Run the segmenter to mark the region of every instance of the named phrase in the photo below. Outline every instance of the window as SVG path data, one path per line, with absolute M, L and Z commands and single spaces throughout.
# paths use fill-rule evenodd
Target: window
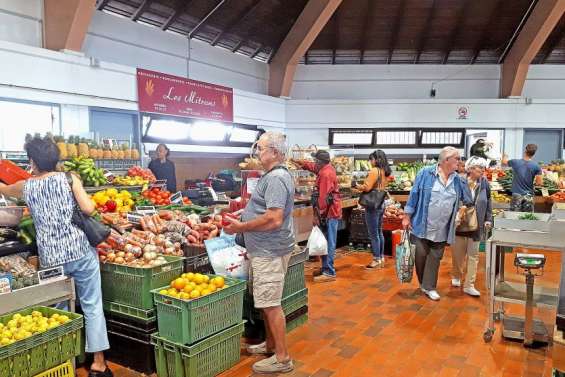
M 373 143 L 373 130 L 348 130 L 330 129 L 330 140 L 329 144 L 332 146 L 371 146 Z
M 420 136 L 420 143 L 419 143 L 421 147 L 442 147 L 446 146 L 463 147 L 464 145 L 465 130 L 459 129 L 422 129 Z
M 0 150 L 17 152 L 23 150 L 25 135 L 38 133 L 44 135 L 49 132 L 57 136 L 60 132 L 60 106 L 54 105 L 24 102 L 0 101 L 0 114 L 2 114 L 2 120 L 0 128 Z
M 417 145 L 418 135 L 418 130 L 376 130 L 376 145 L 384 147 L 402 147 L 400 146 L 412 147 Z

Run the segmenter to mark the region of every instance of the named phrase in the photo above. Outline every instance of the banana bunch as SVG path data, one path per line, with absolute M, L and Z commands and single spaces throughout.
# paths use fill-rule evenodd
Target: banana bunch
M 107 179 L 104 175 L 104 170 L 100 168 L 96 168 L 95 164 L 93 159 L 89 158 L 81 157 L 76 157 L 68 161 L 64 162 L 65 170 L 68 171 L 73 171 L 79 174 L 85 186 L 92 186 L 96 187 L 107 184 Z
M 504 194 L 493 191 L 491 194 L 492 200 L 493 200 L 500 203 L 510 203 L 511 199 L 509 196 Z
M 137 176 L 133 177 L 127 176 L 119 176 L 114 178 L 113 183 L 114 185 L 133 186 L 142 186 L 146 184 L 148 184 L 148 180 L 141 178 L 143 177 Z

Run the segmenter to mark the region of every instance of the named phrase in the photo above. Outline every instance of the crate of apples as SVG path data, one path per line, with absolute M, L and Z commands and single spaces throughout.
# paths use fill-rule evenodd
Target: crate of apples
M 210 276 L 204 274 L 188 272 L 190 273 L 184 273 L 179 277 L 172 281 L 169 288 L 160 290 L 159 293 L 163 295 L 185 300 L 189 300 L 196 299 L 200 297 L 206 296 L 219 290 L 227 288 L 229 286 L 225 283 L 225 279 L 221 276 L 210 277 Z

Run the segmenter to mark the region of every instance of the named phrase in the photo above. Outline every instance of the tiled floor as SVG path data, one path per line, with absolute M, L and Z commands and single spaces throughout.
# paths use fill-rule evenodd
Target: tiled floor
M 309 323 L 289 334 L 288 339 L 291 354 L 295 361 L 296 370 L 287 376 L 337 377 L 342 376 L 419 376 L 459 377 L 488 376 L 517 377 L 551 376 L 552 360 L 550 347 L 528 350 L 518 343 L 501 340 L 499 324 L 492 343 L 485 344 L 482 336 L 486 321 L 486 302 L 484 296 L 478 299 L 465 295 L 458 289 L 450 287 L 449 270 L 452 262 L 448 251 L 441 266 L 438 291 L 443 296 L 440 302 L 432 302 L 420 293 L 414 280 L 411 284 L 398 284 L 391 259 L 384 270 L 366 270 L 363 265 L 369 261 L 369 254 L 360 252 L 342 254 L 336 261 L 339 276 L 336 282 L 311 284 L 311 262 L 308 269 L 309 291 Z M 237 377 L 252 376 L 251 364 L 260 358 L 247 356 L 242 352 L 241 362 L 221 377 Z M 559 255 L 551 253 L 545 274 L 539 283 L 556 285 L 559 274 Z M 482 256 L 477 284 L 478 289 L 484 290 L 484 254 Z M 507 279 L 523 279 L 516 275 L 511 256 L 507 261 Z M 116 377 L 131 377 L 139 375 L 113 365 Z M 554 320 L 554 314 L 546 311 L 538 313 L 548 320 Z M 521 307 L 508 307 L 509 312 L 521 312 Z M 84 370 L 79 370 L 79 376 L 85 376 Z

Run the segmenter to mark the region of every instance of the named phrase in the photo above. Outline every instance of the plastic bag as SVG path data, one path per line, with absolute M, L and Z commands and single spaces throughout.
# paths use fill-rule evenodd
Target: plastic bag
M 221 236 L 208 240 L 204 241 L 210 262 L 216 274 L 228 277 L 246 280 L 248 279 L 249 269 L 249 261 L 246 249 L 240 246 L 235 243 L 235 237 L 222 234 Z
M 310 256 L 320 256 L 327 255 L 327 241 L 325 238 L 323 233 L 318 226 L 314 226 L 309 237 L 306 248 L 308 249 Z
M 396 246 L 396 273 L 401 283 L 410 283 L 412 279 L 414 266 L 415 256 L 415 245 L 411 244 L 409 238 L 409 232 L 405 230 L 402 239 L 399 245 Z

